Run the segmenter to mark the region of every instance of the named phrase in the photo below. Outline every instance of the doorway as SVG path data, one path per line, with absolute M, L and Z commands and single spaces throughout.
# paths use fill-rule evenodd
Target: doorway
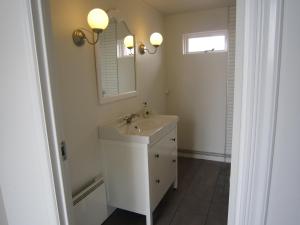
M 248 130 L 247 124 L 243 124 L 242 122 L 248 122 L 244 120 L 247 120 L 251 115 L 245 113 L 245 112 L 242 106 L 246 106 L 249 114 L 249 110 L 248 105 L 253 106 L 253 104 L 248 104 L 257 96 L 253 95 L 251 99 L 242 99 L 243 94 L 250 96 L 254 93 L 250 91 L 255 90 L 256 86 L 252 83 L 252 80 L 249 80 L 250 88 L 251 90 L 245 89 L 244 82 L 242 78 L 249 78 L 242 71 L 246 66 L 244 62 L 245 58 L 244 57 L 239 60 L 242 62 L 236 70 L 236 74 L 240 74 L 241 75 L 235 83 L 239 85 L 236 85 L 237 91 L 240 96 L 236 95 L 235 99 L 237 99 L 237 106 L 235 106 L 235 115 L 237 115 L 234 120 L 235 120 L 234 131 L 234 140 L 235 138 L 233 150 L 234 148 L 236 152 L 233 153 L 233 159 L 232 178 L 231 183 L 233 186 L 230 191 L 231 193 L 230 199 L 231 199 L 229 208 L 230 208 L 229 224 L 245 224 L 243 223 L 237 223 L 237 219 L 242 219 L 238 216 L 238 209 L 237 205 L 243 205 L 242 209 L 249 210 L 252 209 L 244 205 L 247 201 L 242 200 L 243 191 L 247 190 L 249 186 L 251 187 L 250 183 L 245 182 L 241 187 L 237 185 L 243 183 L 243 179 L 244 179 L 249 175 L 249 172 L 254 165 L 247 164 L 246 160 L 251 159 L 251 155 L 247 155 L 246 152 L 251 153 L 254 149 L 247 149 L 240 152 L 238 151 L 241 149 L 240 142 L 242 135 L 246 135 L 245 130 L 241 130 L 240 125 L 245 125 Z M 264 23 L 259 20 L 262 16 L 261 11 L 256 12 L 250 7 L 250 9 L 247 8 L 249 5 L 253 7 L 257 6 L 261 9 L 263 7 L 257 3 L 244 2 L 240 1 L 240 5 L 238 9 L 238 17 L 242 21 L 238 30 L 238 37 L 241 38 L 237 40 L 239 41 L 238 47 L 242 47 L 237 51 L 240 55 L 237 56 L 244 56 L 244 49 L 253 50 L 257 53 L 259 49 L 253 48 L 249 48 L 249 46 L 244 47 L 247 44 L 251 46 L 257 46 L 256 40 L 243 39 L 245 33 L 249 35 L 249 31 L 254 27 L 248 22 L 254 19 L 258 24 Z M 280 24 L 277 20 L 278 16 L 277 7 L 274 15 L 271 13 L 274 13 L 273 8 L 270 8 L 271 15 L 275 16 L 277 22 Z M 245 164 L 241 165 L 239 160 L 242 159 Z M 250 14 L 246 14 L 246 8 L 251 12 Z M 264 171 L 267 171 L 270 165 L 268 164 Z M 254 199 L 248 199 L 248 203 L 252 201 Z M 279 29 L 276 24 L 276 33 Z M 256 173 L 250 175 L 253 178 Z M 278 46 L 276 41 L 273 45 Z M 275 79 L 272 84 L 277 83 Z M 279 5 L 281 4 L 278 0 L 277 4 Z M 250 52 L 254 57 L 254 52 Z M 241 100 L 245 101 L 241 105 Z M 269 130 L 271 133 L 271 128 L 268 126 Z M 246 25 L 242 23 L 246 21 Z M 263 179 L 259 175 L 258 178 Z M 255 109 L 251 112 L 256 112 Z M 266 10 L 265 5 L 264 6 L 264 10 Z M 279 9 L 279 16 L 281 12 Z M 274 94 L 270 96 L 274 97 Z M 245 158 L 241 158 L 242 155 Z M 275 102 L 270 102 L 273 104 Z M 271 104 L 271 109 L 273 106 Z M 250 77 L 250 74 L 247 75 Z M 261 180 L 256 181 L 260 182 Z M 258 15 L 258 17 L 254 17 Z M 244 117 L 240 115 L 246 116 Z M 241 135 L 239 132 L 241 131 Z M 251 160 L 247 162 L 251 162 Z

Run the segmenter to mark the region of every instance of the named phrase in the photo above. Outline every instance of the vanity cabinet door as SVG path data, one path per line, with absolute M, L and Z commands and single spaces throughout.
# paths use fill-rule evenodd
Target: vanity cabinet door
M 149 180 L 150 184 L 151 204 L 151 209 L 154 210 L 157 205 L 160 201 L 168 189 L 176 179 L 176 175 L 177 165 L 175 168 L 175 164 L 177 164 L 177 153 L 176 128 L 168 134 L 150 148 L 149 153 Z

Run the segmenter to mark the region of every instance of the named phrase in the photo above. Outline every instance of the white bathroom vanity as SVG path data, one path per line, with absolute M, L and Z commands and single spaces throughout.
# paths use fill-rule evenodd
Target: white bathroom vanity
M 107 192 L 108 205 L 141 214 L 146 215 L 147 221 L 147 225 L 152 225 L 152 213 L 169 188 L 172 186 L 177 189 L 177 126 L 178 116 L 157 115 L 153 115 L 148 118 L 138 118 L 129 124 L 119 121 L 100 127 L 99 134 L 101 141 L 101 147 L 104 153 L 105 173 L 105 180 Z

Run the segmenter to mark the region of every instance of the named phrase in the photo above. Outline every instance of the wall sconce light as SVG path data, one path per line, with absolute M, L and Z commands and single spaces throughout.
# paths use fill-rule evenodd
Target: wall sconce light
M 131 35 L 129 35 L 124 38 L 124 43 L 125 47 L 129 49 L 129 50 L 133 49 L 134 45 L 134 37 Z
M 153 47 L 155 47 L 155 50 L 152 52 L 148 49 L 146 47 L 142 42 L 139 46 L 139 51 L 141 55 L 145 54 L 145 52 L 148 52 L 148 54 L 155 54 L 157 51 L 158 47 L 162 44 L 163 40 L 163 38 L 161 34 L 156 32 L 154 33 L 150 36 L 150 42 Z
M 97 8 L 95 8 L 88 13 L 87 19 L 88 23 L 91 28 L 93 32 L 92 33 L 93 35 L 96 34 L 96 40 L 94 41 L 90 41 L 86 36 L 83 30 L 86 30 L 84 29 L 77 29 L 73 32 L 72 36 L 74 44 L 77 46 L 81 46 L 85 43 L 85 39 L 89 44 L 94 45 L 96 44 L 99 38 L 99 34 L 105 29 L 107 28 L 109 22 L 109 18 L 107 14 L 104 10 Z
M 127 35 L 124 39 L 124 45 L 129 51 L 129 55 L 133 55 L 135 53 L 132 51 L 134 47 L 134 37 L 131 35 Z

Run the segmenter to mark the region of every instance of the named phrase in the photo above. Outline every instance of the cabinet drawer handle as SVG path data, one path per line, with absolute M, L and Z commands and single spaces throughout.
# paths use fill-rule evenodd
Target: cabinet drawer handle
M 173 163 L 177 163 L 175 162 L 178 160 L 174 159 L 172 161 Z
M 176 138 L 171 138 L 170 140 L 175 142 L 176 140 Z
M 159 184 L 160 183 L 160 179 L 156 179 L 156 183 Z
M 159 154 L 155 154 L 155 158 L 159 158 L 160 155 Z

